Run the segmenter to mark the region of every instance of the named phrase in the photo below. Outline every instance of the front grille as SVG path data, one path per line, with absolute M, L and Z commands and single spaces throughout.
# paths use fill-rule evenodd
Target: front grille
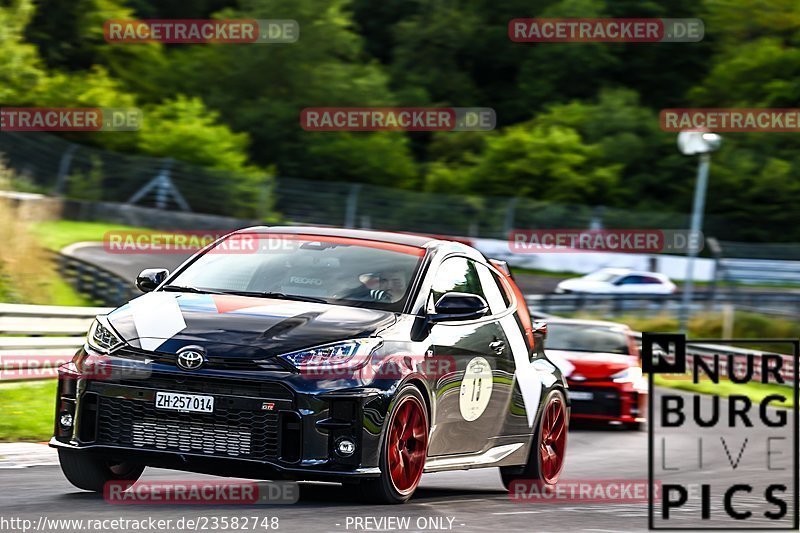
M 612 389 L 602 388 L 583 387 L 570 385 L 569 392 L 591 392 L 594 398 L 590 400 L 577 400 L 573 399 L 571 402 L 571 413 L 576 414 L 595 415 L 620 416 L 621 412 L 621 401 L 618 392 Z
M 275 459 L 278 455 L 278 413 L 216 407 L 214 413 L 186 413 L 157 410 L 151 402 L 122 398 L 100 396 L 99 403 L 97 444 L 121 446 L 153 450 L 201 454 L 216 456 L 258 459 Z

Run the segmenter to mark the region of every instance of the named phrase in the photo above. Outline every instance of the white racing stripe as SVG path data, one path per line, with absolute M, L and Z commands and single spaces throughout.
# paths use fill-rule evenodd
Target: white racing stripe
M 174 294 L 163 292 L 151 292 L 133 300 L 129 303 L 134 323 L 142 349 L 152 351 L 156 350 L 159 346 L 179 332 L 187 327 L 183 316 Z
M 529 427 L 533 427 L 542 393 L 542 381 L 537 371 L 530 362 L 527 345 L 513 314 L 510 314 L 500 321 L 512 351 L 516 368 L 515 373 L 523 398 Z

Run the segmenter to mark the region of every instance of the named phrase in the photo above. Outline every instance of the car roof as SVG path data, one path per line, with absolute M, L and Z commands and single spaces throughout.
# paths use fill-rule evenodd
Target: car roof
M 254 226 L 236 231 L 243 232 L 264 234 L 277 233 L 282 234 L 313 235 L 359 239 L 425 248 L 438 243 L 445 242 L 433 237 L 421 235 L 380 231 L 313 226 Z
M 580 319 L 576 319 L 556 317 L 547 317 L 542 319 L 542 321 L 548 324 L 564 324 L 581 325 L 614 328 L 624 328 L 630 330 L 629 326 L 615 322 L 596 320 Z

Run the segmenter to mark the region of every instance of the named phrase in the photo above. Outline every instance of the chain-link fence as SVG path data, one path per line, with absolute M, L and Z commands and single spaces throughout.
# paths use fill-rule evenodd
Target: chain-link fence
M 107 151 L 71 143 L 53 135 L 35 132 L 1 132 L 0 137 L 0 152 L 6 164 L 14 170 L 19 180 L 18 186 L 41 192 L 71 196 L 89 200 L 127 202 L 133 199 L 139 204 L 171 209 L 191 210 L 195 212 L 251 218 L 269 214 L 270 207 L 272 176 L 242 175 L 231 172 L 202 167 L 168 159 L 138 156 Z
M 686 229 L 689 225 L 689 215 L 655 209 L 647 211 L 558 204 L 527 198 L 488 197 L 418 192 L 364 184 L 305 180 L 281 177 L 243 175 L 190 165 L 179 161 L 109 152 L 75 144 L 51 134 L 2 132 L 0 136 L 0 152 L 21 180 L 19 187 L 50 193 L 114 202 L 133 202 L 142 205 L 245 218 L 266 218 L 294 223 L 329 225 L 474 237 L 505 238 L 511 229 L 573 229 L 596 228 L 631 229 Z M 705 233 L 729 240 L 736 240 L 736 229 L 718 217 L 706 217 Z

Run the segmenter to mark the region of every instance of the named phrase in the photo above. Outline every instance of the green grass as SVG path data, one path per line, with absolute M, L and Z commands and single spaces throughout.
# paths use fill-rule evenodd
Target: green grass
M 97 304 L 90 299 L 78 292 L 64 280 L 60 278 L 50 279 L 50 297 L 51 305 L 68 306 L 92 306 Z
M 57 220 L 36 223 L 32 226 L 32 230 L 37 239 L 42 245 L 51 250 L 58 251 L 66 246 L 79 242 L 102 242 L 106 233 L 110 231 L 145 231 L 145 229 L 136 227 L 100 222 L 88 222 Z
M 138 231 L 142 229 L 123 225 L 95 222 L 84 222 L 60 220 L 35 223 L 29 229 L 41 246 L 53 251 L 59 251 L 70 244 L 89 241 L 102 242 L 106 233 L 110 231 Z M 46 294 L 45 300 L 36 302 L 52 305 L 75 306 L 90 306 L 95 304 L 91 300 L 77 292 L 72 287 L 57 276 L 41 280 L 47 288 L 41 292 Z M 27 301 L 18 303 L 31 303 Z
M 718 384 L 708 380 L 702 380 L 698 383 L 693 383 L 688 375 L 686 380 L 667 379 L 662 376 L 654 376 L 654 385 L 692 392 L 707 394 L 714 394 L 724 397 L 728 397 L 732 395 L 744 395 L 750 398 L 755 404 L 772 394 L 779 394 L 786 398 L 786 402 L 773 402 L 769 405 L 785 407 L 790 409 L 794 407 L 793 387 L 770 384 L 756 383 L 736 384 L 722 378 Z
M 49 380 L 6 383 L 0 385 L 0 441 L 11 442 L 29 441 L 42 442 L 49 440 L 52 434 L 57 380 Z

